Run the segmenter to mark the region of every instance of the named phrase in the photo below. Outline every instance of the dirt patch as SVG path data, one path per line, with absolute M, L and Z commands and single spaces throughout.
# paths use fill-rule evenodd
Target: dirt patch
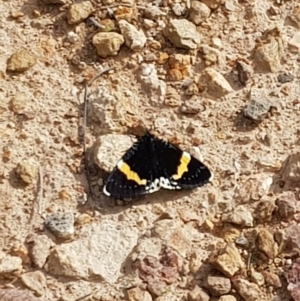
M 1 1 L 0 48 L 0 152 L 2 161 L 0 167 L 0 247 L 0 288 L 30 290 L 43 300 L 73 300 L 85 296 L 85 300 L 136 300 L 135 293 L 145 300 L 197 300 L 199 294 L 219 300 L 250 300 L 293 300 L 299 300 L 287 272 L 292 266 L 295 270 L 300 248 L 295 226 L 299 221 L 299 127 L 300 92 L 298 64 L 300 45 L 297 33 L 300 27 L 298 2 L 294 0 L 275 4 L 268 1 L 153 1 L 122 1 L 118 3 L 107 0 L 72 4 L 66 1 Z M 171 142 L 203 159 L 214 174 L 213 182 L 191 192 L 160 191 L 121 207 L 101 192 L 106 175 L 94 166 L 91 170 L 96 199 L 84 202 L 88 188 L 83 166 L 82 135 L 83 85 L 106 66 L 115 68 L 95 81 L 89 90 L 89 118 L 87 142 L 90 149 L 99 135 L 136 133 L 145 127 L 158 137 Z M 74 235 L 66 240 L 57 237 L 43 227 L 45 219 L 56 212 L 73 212 L 75 223 Z M 166 281 L 169 270 L 174 266 L 160 262 L 165 254 L 176 255 L 176 280 Z M 138 276 L 139 267 L 145 258 L 153 259 L 143 271 L 151 281 L 151 285 Z M 207 286 L 206 279 L 215 275 L 216 286 L 226 283 L 226 290 Z M 153 262 L 162 265 L 163 282 L 155 276 Z M 34 246 L 40 247 L 46 241 L 41 260 Z M 43 281 L 38 290 L 27 284 Z M 239 265 L 232 264 L 236 257 L 231 254 L 238 254 Z M 85 254 L 75 254 L 80 248 Z M 118 255 L 123 247 L 125 254 Z M 54 243 L 47 241 L 46 234 Z M 95 257 L 99 262 L 93 266 Z M 224 290 L 228 299 L 222 297 Z

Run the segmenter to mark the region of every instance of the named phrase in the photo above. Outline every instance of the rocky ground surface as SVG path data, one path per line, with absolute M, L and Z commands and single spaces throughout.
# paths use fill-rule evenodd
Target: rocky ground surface
M 239 0 L 153 0 L 103 0 L 70 2 L 66 0 L 3 0 L 0 4 L 0 97 L 0 209 L 0 296 L 2 301 L 32 300 L 167 301 L 277 301 L 300 300 L 300 209 L 299 205 L 300 161 L 300 82 L 299 64 L 300 42 L 300 5 L 298 1 Z M 160 191 L 125 204 L 106 197 L 102 192 L 103 182 L 118 160 L 145 127 L 161 138 L 176 144 L 204 161 L 214 173 L 214 181 L 191 192 Z M 82 146 L 84 85 L 100 71 L 108 67 L 114 67 L 89 86 L 89 114 L 87 138 L 94 199 L 87 195 L 88 187 L 84 171 Z

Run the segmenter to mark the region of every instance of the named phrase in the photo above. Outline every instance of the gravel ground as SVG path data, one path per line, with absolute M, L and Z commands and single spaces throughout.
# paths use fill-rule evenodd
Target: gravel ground
M 112 0 L 73 2 L 62 0 L 4 1 L 0 3 L 1 18 L 0 23 L 0 152 L 2 160 L 0 167 L 0 300 L 100 300 L 159 301 L 178 300 L 247 301 L 264 300 L 277 301 L 300 300 L 299 267 L 300 234 L 299 230 L 300 136 L 299 99 L 300 7 L 298 1 L 173 0 L 151 1 L 125 0 L 118 2 Z M 205 163 L 214 174 L 213 182 L 191 191 L 160 191 L 125 204 L 102 194 L 103 183 L 117 161 L 143 129 L 188 151 Z M 84 85 L 100 71 L 109 67 L 113 68 L 89 86 L 89 114 L 87 135 L 94 200 L 90 197 L 84 169 L 82 148 Z

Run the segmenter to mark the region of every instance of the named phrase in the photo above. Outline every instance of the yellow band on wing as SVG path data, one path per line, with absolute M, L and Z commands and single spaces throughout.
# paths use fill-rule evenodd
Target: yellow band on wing
M 122 160 L 118 163 L 117 167 L 125 175 L 128 180 L 132 180 L 136 182 L 139 185 L 146 185 L 147 181 L 148 180 L 142 179 L 141 179 L 137 173 L 131 170 L 129 165 Z
M 187 167 L 191 159 L 191 157 L 189 153 L 183 152 L 182 156 L 180 160 L 180 164 L 177 169 L 177 174 L 176 174 L 171 177 L 175 180 L 176 180 L 180 179 L 185 172 L 189 170 L 188 169 Z

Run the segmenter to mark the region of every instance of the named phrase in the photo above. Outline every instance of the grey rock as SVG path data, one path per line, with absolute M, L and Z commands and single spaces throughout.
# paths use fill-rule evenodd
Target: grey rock
M 278 82 L 282 83 L 283 85 L 283 83 L 292 82 L 294 80 L 294 76 L 292 74 L 288 73 L 280 73 L 277 77 Z
M 125 123 L 128 128 L 129 124 L 129 116 L 137 116 L 138 112 L 137 107 L 137 102 L 135 97 L 129 97 L 131 96 L 129 87 L 125 87 L 121 88 L 122 85 L 111 85 L 108 80 L 101 80 L 95 89 L 92 89 L 89 99 L 89 104 L 88 108 L 89 116 L 89 120 L 93 121 L 94 133 L 97 136 L 115 132 L 125 132 Z M 118 81 L 125 80 L 118 78 Z
M 200 50 L 203 56 L 204 61 L 206 66 L 211 66 L 218 63 L 218 65 L 225 65 L 226 60 L 224 54 L 219 50 L 215 48 L 205 44 L 203 44 L 202 46 L 201 44 Z
M 165 282 L 154 279 L 150 282 L 148 283 L 147 288 L 147 289 L 152 295 L 157 296 L 165 296 L 166 291 L 167 293 L 168 288 Z M 154 299 L 157 301 L 158 299 L 159 298 Z
M 54 234 L 57 238 L 61 238 L 66 239 L 71 237 L 74 233 L 74 214 L 70 212 L 62 213 L 64 212 L 58 212 L 53 214 L 48 217 L 47 218 L 44 223 L 45 227 Z
M 245 236 L 241 235 L 240 236 L 236 238 L 235 242 L 237 245 L 244 246 L 248 246 L 249 242 L 247 238 Z
M 256 122 L 260 122 L 261 121 L 265 118 L 271 107 L 271 104 L 265 98 L 264 91 L 259 89 L 252 89 L 250 95 L 250 101 L 248 105 L 243 109 L 243 115 L 246 117 L 251 119 Z

